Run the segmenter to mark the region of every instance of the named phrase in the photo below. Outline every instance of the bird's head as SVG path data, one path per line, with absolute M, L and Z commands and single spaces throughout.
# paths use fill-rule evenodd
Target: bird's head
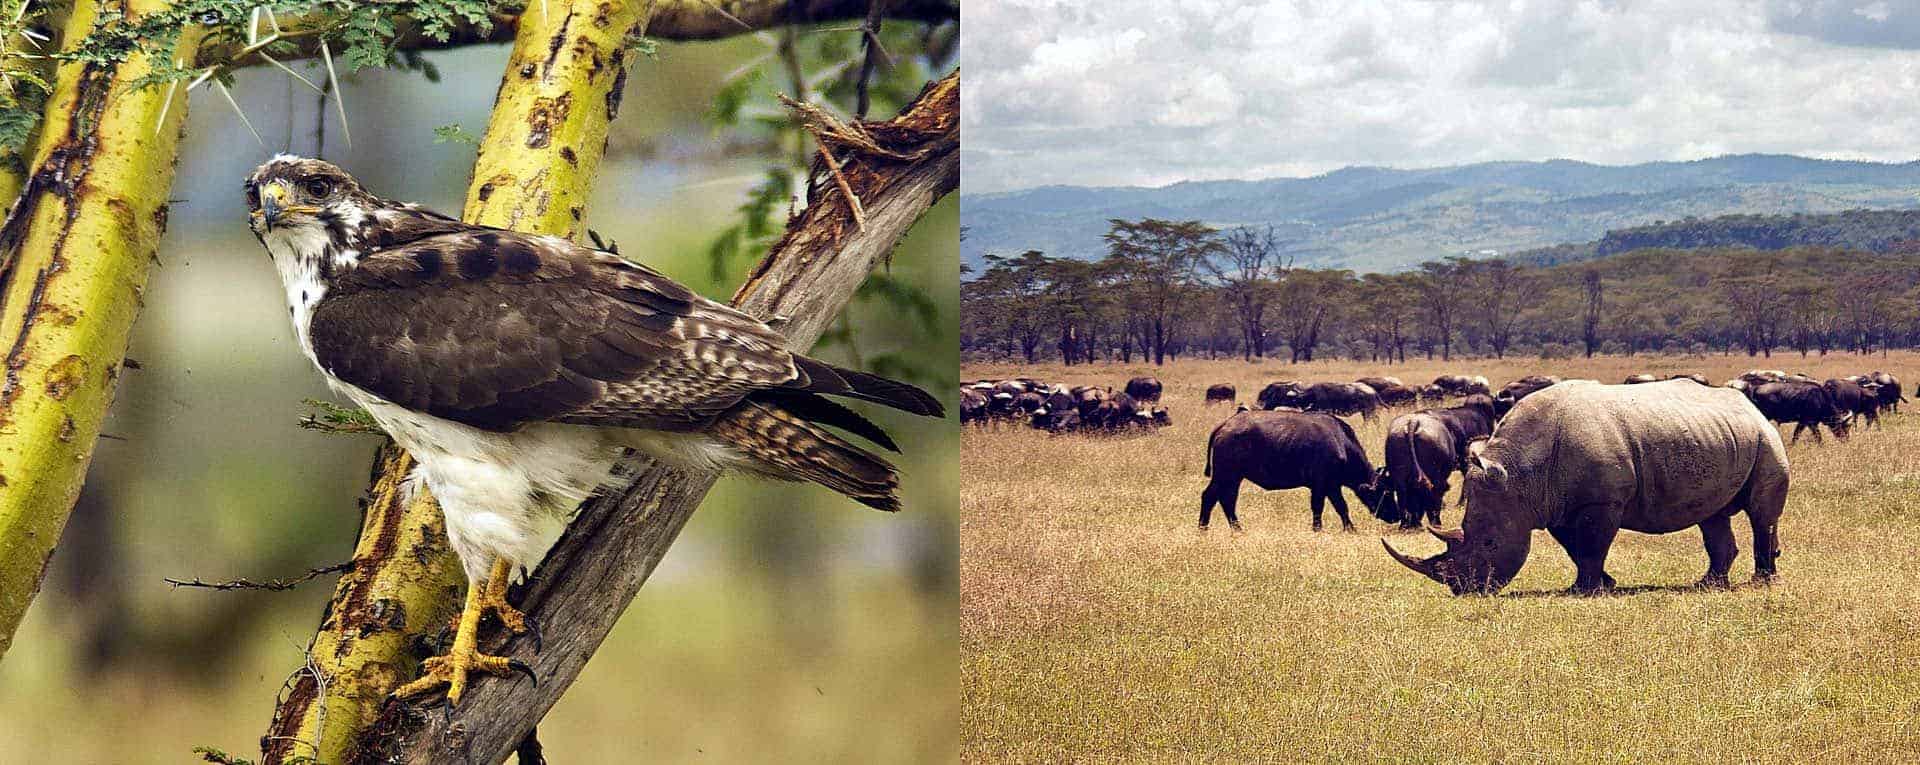
M 380 203 L 342 169 L 326 161 L 281 154 L 259 166 L 248 177 L 244 187 L 252 230 L 263 239 L 277 232 L 294 232 L 304 229 L 324 229 L 344 223 L 355 224 Z

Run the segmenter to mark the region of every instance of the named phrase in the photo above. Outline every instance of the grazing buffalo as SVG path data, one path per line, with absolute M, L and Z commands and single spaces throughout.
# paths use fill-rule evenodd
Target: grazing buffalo
M 1360 414 L 1367 422 L 1376 419 L 1380 401 L 1374 390 L 1369 386 L 1357 383 L 1322 382 L 1296 389 L 1284 398 L 1281 405 L 1308 411 L 1326 412 L 1339 415 Z
M 1816 441 L 1822 440 L 1818 426 L 1825 424 L 1841 440 L 1847 439 L 1849 413 L 1839 407 L 1825 387 L 1816 383 L 1784 380 L 1764 383 L 1752 388 L 1748 395 L 1753 404 L 1766 419 L 1775 422 L 1796 424 L 1791 441 L 1796 441 L 1803 430 L 1811 428 Z
M 1043 405 L 1031 413 L 1030 424 L 1037 429 L 1049 430 L 1056 433 L 1079 429 L 1080 419 L 1075 399 L 1063 388 L 1056 386 L 1046 397 Z
M 1163 388 L 1162 384 L 1156 377 L 1144 376 L 1130 379 L 1124 387 L 1124 391 L 1136 401 L 1153 403 L 1160 400 Z
M 1231 384 L 1225 383 L 1210 385 L 1205 392 L 1205 404 L 1210 405 L 1216 403 L 1231 403 L 1235 401 L 1237 396 L 1235 387 Z
M 1015 397 L 1013 403 L 1014 410 L 1020 415 L 1030 415 L 1045 406 L 1046 397 L 1037 392 L 1026 392 Z
M 1857 416 L 1865 416 L 1867 428 L 1878 427 L 1879 400 L 1877 394 L 1878 386 L 1870 382 L 1863 384 L 1850 379 L 1828 379 L 1822 385 L 1833 399 L 1834 405 L 1846 414 L 1850 419 Z
M 1530 375 L 1508 383 L 1494 397 L 1496 415 L 1503 416 L 1516 404 L 1528 396 L 1562 381 L 1560 377 L 1547 375 Z
M 1240 483 L 1245 479 L 1266 490 L 1306 488 L 1311 490 L 1312 529 L 1321 530 L 1324 504 L 1330 500 L 1346 531 L 1354 529 L 1340 488 L 1350 488 L 1368 510 L 1381 515 L 1381 503 L 1386 500 L 1381 474 L 1374 471 L 1353 429 L 1341 419 L 1328 414 L 1273 411 L 1251 411 L 1233 415 L 1214 430 L 1208 444 L 1206 473 L 1211 479 L 1202 495 L 1199 528 L 1207 528 L 1213 506 L 1219 504 L 1232 528 L 1240 529 L 1236 509 Z
M 1172 422 L 1169 410 L 1164 407 L 1157 406 L 1152 408 L 1149 418 L 1149 426 L 1156 428 L 1171 426 Z
M 962 424 L 985 424 L 987 420 L 989 402 L 987 396 L 975 388 L 963 388 L 961 392 L 959 411 Z
M 1299 392 L 1303 386 L 1299 383 L 1294 381 L 1276 381 L 1265 386 L 1257 397 L 1258 408 L 1269 410 L 1288 404 L 1288 400 Z
M 1397 417 L 1389 424 L 1385 447 L 1385 466 L 1391 489 L 1397 500 L 1398 518 L 1382 517 L 1387 522 L 1398 522 L 1404 527 L 1417 527 L 1424 517 L 1428 523 L 1438 524 L 1445 495 L 1450 488 L 1449 479 L 1454 471 L 1465 471 L 1465 458 L 1469 443 L 1492 433 L 1496 417 L 1493 400 L 1483 395 L 1467 397 L 1461 405 L 1443 409 L 1427 409 Z
M 1876 370 L 1868 375 L 1869 380 L 1879 386 L 1877 393 L 1882 409 L 1898 413 L 1898 404 L 1907 400 L 1903 395 L 1900 381 L 1894 375 Z
M 1090 387 L 1076 388 L 1071 394 L 1075 399 L 1077 408 L 1083 425 L 1089 427 L 1099 427 L 1104 423 L 1100 417 L 1102 406 L 1110 397 L 1105 389 Z
M 1566 550 L 1578 570 L 1573 590 L 1592 593 L 1615 586 L 1604 566 L 1612 542 L 1621 529 L 1660 535 L 1699 526 L 1710 561 L 1702 585 L 1723 586 L 1738 550 L 1729 520 L 1744 510 L 1752 527 L 1756 580 L 1770 580 L 1779 551 L 1777 526 L 1788 488 L 1788 462 L 1777 431 L 1735 392 L 1672 381 L 1640 386 L 1606 386 L 1578 380 L 1551 388 L 1515 407 L 1492 438 L 1471 448 L 1466 485 L 1468 506 L 1461 529 L 1431 531 L 1446 544 L 1446 552 L 1420 560 L 1401 554 L 1383 540 L 1389 554 L 1408 568 L 1448 586 L 1455 594 L 1497 592 L 1515 576 L 1526 560 L 1534 529 L 1545 528 Z
M 1476 394 L 1492 394 L 1488 380 L 1484 376 L 1442 375 L 1435 378 L 1429 387 L 1444 391 L 1447 395 L 1460 396 Z
M 1381 404 L 1388 407 L 1395 407 L 1414 403 L 1419 393 L 1395 377 L 1362 377 L 1355 381 L 1373 388 Z

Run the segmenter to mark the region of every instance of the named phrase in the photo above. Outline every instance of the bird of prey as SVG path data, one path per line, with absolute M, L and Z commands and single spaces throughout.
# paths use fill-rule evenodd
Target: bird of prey
M 429 696 L 442 687 L 456 705 L 472 674 L 533 673 L 522 663 L 480 653 L 476 637 L 483 614 L 491 613 L 516 634 L 528 630 L 525 618 L 505 601 L 509 580 L 537 565 L 581 501 L 603 488 L 628 448 L 672 464 L 710 470 L 736 470 L 779 480 L 816 482 L 873 508 L 896 511 L 898 478 L 892 465 L 823 427 L 832 426 L 898 451 L 885 431 L 822 394 L 871 402 L 925 416 L 941 416 L 942 404 L 915 386 L 839 367 L 792 352 L 766 323 L 695 293 L 656 271 L 570 240 L 468 224 L 412 204 L 378 199 L 338 166 L 283 154 L 258 167 L 244 183 L 251 224 L 282 278 L 298 346 L 335 390 L 363 408 L 418 461 L 412 480 L 428 487 L 442 508 L 450 542 L 470 583 L 450 652 L 427 661 L 422 677 L 396 690 L 403 697 Z

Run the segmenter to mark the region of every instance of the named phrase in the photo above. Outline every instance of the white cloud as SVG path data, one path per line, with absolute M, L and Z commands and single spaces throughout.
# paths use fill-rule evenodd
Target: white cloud
M 1717 153 L 1759 151 L 1904 161 L 1920 156 L 1920 114 L 1904 96 L 1920 83 L 1920 54 L 1886 31 L 1914 18 L 1884 3 L 1778 2 L 1757 4 L 1740 0 L 1650 4 L 1613 2 L 1315 2 L 969 0 L 962 43 L 965 119 L 963 182 L 970 191 L 992 191 L 1055 183 L 1106 185 L 1308 174 L 1354 164 L 1426 166 L 1498 159 L 1570 158 L 1612 163 L 1695 158 Z

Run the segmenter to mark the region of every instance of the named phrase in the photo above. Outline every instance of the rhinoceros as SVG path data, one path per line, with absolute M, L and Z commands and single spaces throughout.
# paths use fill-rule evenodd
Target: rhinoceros
M 1468 506 L 1461 529 L 1427 529 L 1446 544 L 1446 552 L 1418 561 L 1381 540 L 1390 555 L 1409 568 L 1448 586 L 1456 594 L 1497 592 L 1519 572 L 1526 559 L 1534 529 L 1546 529 L 1566 549 L 1578 571 L 1572 590 L 1589 593 L 1611 588 L 1615 581 L 1603 570 L 1607 553 L 1619 529 L 1659 535 L 1699 526 L 1710 561 L 1701 585 L 1724 586 L 1737 549 L 1729 519 L 1744 510 L 1752 527 L 1756 581 L 1770 580 L 1779 554 L 1777 526 L 1788 488 L 1788 463 L 1778 431 L 1735 390 L 1703 387 L 1684 380 L 1627 386 L 1575 381 L 1552 386 L 1518 403 L 1489 438 L 1471 447 L 1465 490 Z

